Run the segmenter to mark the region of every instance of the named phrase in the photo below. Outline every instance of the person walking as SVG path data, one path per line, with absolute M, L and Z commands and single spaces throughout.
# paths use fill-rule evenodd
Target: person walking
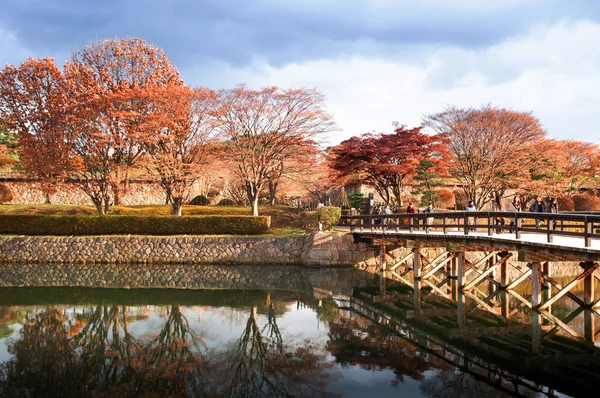
M 546 205 L 542 200 L 541 196 L 537 196 L 536 200 L 533 202 L 529 210 L 530 212 L 541 213 L 545 213 L 546 211 Z M 536 229 L 540 229 L 540 225 L 541 219 L 537 218 L 536 221 Z

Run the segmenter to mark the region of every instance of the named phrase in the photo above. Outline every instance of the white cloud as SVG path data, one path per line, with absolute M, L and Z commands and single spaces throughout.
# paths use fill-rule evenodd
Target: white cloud
M 443 110 L 446 105 L 479 106 L 487 103 L 521 111 L 532 111 L 547 129 L 550 137 L 562 139 L 570 138 L 600 143 L 595 124 L 600 98 L 600 49 L 597 45 L 597 39 L 600 35 L 600 24 L 586 21 L 548 26 L 537 26 L 524 35 L 516 36 L 483 50 L 469 50 L 447 47 L 422 49 L 423 58 L 419 60 L 385 59 L 355 55 L 333 60 L 323 59 L 274 67 L 258 58 L 249 67 L 236 68 L 223 64 L 206 64 L 200 69 L 181 71 L 188 83 L 217 87 L 230 87 L 243 82 L 252 87 L 275 85 L 282 87 L 315 87 L 327 96 L 329 109 L 343 131 L 330 136 L 330 143 L 335 144 L 351 136 L 371 131 L 390 132 L 392 120 L 411 126 L 419 125 L 423 115 Z
M 3 60 L 1 67 L 4 63 L 19 64 L 29 57 L 33 56 L 33 52 L 20 43 L 17 37 L 14 33 L 4 30 L 0 26 L 0 60 Z

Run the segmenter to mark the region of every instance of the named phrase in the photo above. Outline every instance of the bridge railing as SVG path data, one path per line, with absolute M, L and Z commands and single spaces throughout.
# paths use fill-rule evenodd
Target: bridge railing
M 448 233 L 463 233 L 467 235 L 472 232 L 484 232 L 491 236 L 498 234 L 514 234 L 516 239 L 520 240 L 523 233 L 543 234 L 547 236 L 547 242 L 553 242 L 553 237 L 560 236 L 583 238 L 585 247 L 590 247 L 593 238 L 600 238 L 600 215 L 564 213 L 547 213 L 481 211 L 475 212 L 402 213 L 385 215 L 381 214 L 341 216 L 340 226 L 349 226 L 351 232 L 381 232 L 385 233 L 421 231 L 427 233 L 435 232 Z

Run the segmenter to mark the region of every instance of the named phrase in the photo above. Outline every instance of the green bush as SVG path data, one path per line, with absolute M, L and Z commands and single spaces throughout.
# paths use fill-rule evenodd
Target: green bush
M 600 198 L 594 195 L 588 194 L 578 194 L 571 197 L 573 201 L 574 205 L 574 211 L 600 211 Z
M 318 230 L 318 216 L 316 211 L 305 211 L 300 214 L 300 218 L 301 228 L 305 230 L 312 231 Z
M 317 214 L 320 221 L 323 225 L 323 230 L 328 230 L 338 223 L 341 217 L 341 208 L 332 206 L 322 206 L 317 209 Z
M 205 206 L 210 204 L 210 200 L 203 195 L 199 195 L 195 197 L 190 201 L 190 205 L 192 205 Z
M 112 215 L 104 216 L 52 215 L 0 215 L 0 234 L 37 235 L 100 235 L 123 234 L 146 235 L 178 235 L 185 234 L 196 235 L 225 234 L 250 235 L 268 233 L 270 225 L 270 216 L 257 217 L 247 216 L 183 216 L 179 217 L 163 216 Z
M 223 199 L 218 202 L 218 206 L 235 206 L 236 204 L 233 200 L 229 199 Z

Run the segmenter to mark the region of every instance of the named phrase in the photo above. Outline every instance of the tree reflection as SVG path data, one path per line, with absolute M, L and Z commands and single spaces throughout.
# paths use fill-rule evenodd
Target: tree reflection
M 71 394 L 75 391 L 86 391 L 86 379 L 85 375 L 88 369 L 86 363 L 81 363 L 82 367 L 77 366 L 78 356 L 72 337 L 72 332 L 76 331 L 77 324 L 72 322 L 66 322 L 66 316 L 63 311 L 51 307 L 44 311 L 27 314 L 18 340 L 8 347 L 8 352 L 14 355 L 13 359 L 4 363 L 0 369 L 0 395 L 5 397 L 50 395 L 57 396 L 75 396 L 84 394 Z
M 364 369 L 372 370 L 386 368 L 392 369 L 397 378 L 391 382 L 394 386 L 399 382 L 404 382 L 406 375 L 416 380 L 423 380 L 425 371 L 436 368 L 448 368 L 449 364 L 435 357 L 427 357 L 422 354 L 415 345 L 399 337 L 386 333 L 383 329 L 364 319 L 345 319 L 329 323 L 329 336 L 328 349 L 341 365 L 357 365 Z
M 247 323 L 239 340 L 225 352 L 220 354 L 217 362 L 222 365 L 213 375 L 218 379 L 212 384 L 226 386 L 213 392 L 229 397 L 304 397 L 308 396 L 323 397 L 336 395 L 322 391 L 335 375 L 331 370 L 333 365 L 325 360 L 325 354 L 320 352 L 317 347 L 306 341 L 303 347 L 294 348 L 284 344 L 281 331 L 276 320 L 274 307 L 270 305 L 265 326 L 261 329 L 258 323 L 257 307 L 252 307 Z

